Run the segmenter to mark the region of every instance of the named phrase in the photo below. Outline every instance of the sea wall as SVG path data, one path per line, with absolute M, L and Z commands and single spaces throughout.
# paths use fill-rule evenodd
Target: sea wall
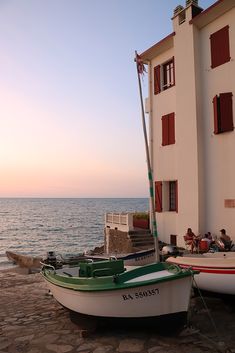
M 112 253 L 118 252 L 119 253 L 128 253 L 134 251 L 134 249 L 128 232 L 124 232 L 117 229 L 111 229 L 107 227 L 106 227 L 104 231 L 104 241 L 105 251 L 107 254 Z

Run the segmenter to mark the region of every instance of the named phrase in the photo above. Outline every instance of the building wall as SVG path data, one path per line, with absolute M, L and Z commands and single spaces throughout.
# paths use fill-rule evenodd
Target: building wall
M 198 135 L 197 116 L 198 114 L 196 100 L 196 77 L 195 70 L 197 66 L 195 59 L 195 51 L 194 32 L 198 31 L 189 23 L 191 11 L 191 7 L 186 10 L 186 22 L 179 24 L 177 16 L 173 21 L 174 29 L 176 33 L 174 39 L 176 70 L 176 112 L 177 116 L 176 129 L 178 137 L 177 140 L 177 163 L 178 185 L 178 206 L 177 231 L 179 242 L 184 244 L 183 237 L 188 227 L 192 228 L 195 233 L 199 233 L 199 187 L 198 146 Z
M 176 111 L 175 86 L 171 88 L 163 91 L 159 94 L 152 96 L 152 109 L 153 113 L 152 118 L 152 136 L 153 140 L 152 153 L 153 179 L 156 181 L 165 181 L 177 179 L 176 164 L 177 157 L 176 156 L 176 145 L 162 146 L 162 116 Z M 164 212 L 160 213 L 157 213 L 157 218 L 158 232 L 161 240 L 168 242 L 170 241 L 170 234 L 176 234 L 176 219 L 177 217 L 175 212 Z M 152 61 L 152 77 L 154 67 L 167 61 L 174 56 L 174 50 L 172 48 L 159 55 L 156 59 Z M 153 87 L 150 88 L 153 92 Z
M 235 131 L 215 135 L 212 99 L 217 94 L 225 92 L 235 92 L 235 65 L 234 61 L 235 55 L 235 12 L 234 8 L 210 23 L 201 29 L 190 23 L 191 10 L 189 7 L 186 11 L 186 21 L 180 25 L 177 16 L 172 20 L 175 33 L 174 40 L 174 46 L 161 54 L 151 61 L 153 83 L 153 68 L 157 65 L 162 64 L 174 56 L 175 60 L 175 77 L 176 85 L 156 95 L 150 94 L 151 100 L 151 134 L 153 141 L 151 146 L 154 175 L 154 180 L 166 181 L 173 180 L 178 180 L 178 212 L 165 212 L 157 213 L 157 222 L 160 239 L 169 243 L 171 234 L 177 234 L 177 245 L 184 245 L 183 235 L 190 226 L 196 234 L 203 234 L 208 231 L 218 235 L 221 228 L 225 228 L 235 241 L 235 208 L 225 208 L 224 203 L 225 199 L 235 199 L 235 185 L 233 176 L 235 172 L 234 154 L 235 148 Z M 211 70 L 210 35 L 229 23 L 231 61 Z M 175 111 L 175 144 L 167 146 L 162 146 L 162 133 L 161 116 Z M 233 111 L 235 120 L 235 98 L 233 98 Z
M 201 68 L 202 112 L 202 126 L 203 132 L 201 132 L 204 140 L 204 161 L 203 165 L 204 171 L 205 195 L 205 216 L 204 229 L 218 235 L 221 228 L 225 228 L 235 241 L 235 208 L 225 208 L 224 199 L 235 199 L 235 185 L 234 181 L 235 169 L 235 159 L 234 155 L 235 147 L 235 132 L 227 132 L 216 135 L 213 133 L 214 129 L 213 110 L 212 99 L 217 94 L 225 92 L 232 92 L 235 96 L 235 64 L 234 60 L 235 56 L 235 45 L 234 41 L 235 35 L 235 8 L 234 8 L 201 29 L 200 43 L 201 63 Z M 227 25 L 229 25 L 230 51 L 231 61 L 212 69 L 211 67 L 210 40 L 209 38 L 211 34 Z M 235 119 L 235 98 L 233 95 L 233 119 Z

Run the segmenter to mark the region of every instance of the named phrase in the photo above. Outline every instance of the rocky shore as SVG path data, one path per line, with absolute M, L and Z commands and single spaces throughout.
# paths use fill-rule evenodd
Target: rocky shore
M 142 353 L 185 353 L 218 352 L 235 353 L 235 319 L 233 302 L 228 299 L 204 297 L 209 313 L 205 307 L 200 297 L 191 298 L 189 326 L 170 334 L 166 331 L 159 333 L 156 327 L 136 329 L 106 326 L 97 329 L 96 321 L 73 323 L 70 319 L 69 313 L 57 303 L 48 291 L 47 286 L 39 273 L 27 275 L 14 272 L 0 272 L 0 353 L 15 353 L 19 352 L 28 353 L 64 353 L 68 352 L 91 353 L 127 353 L 131 352 Z

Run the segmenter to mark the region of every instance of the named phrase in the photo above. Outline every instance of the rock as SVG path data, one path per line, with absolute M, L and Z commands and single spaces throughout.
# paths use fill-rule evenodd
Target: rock
M 21 342 L 30 341 L 34 338 L 34 334 L 32 334 L 30 335 L 16 338 L 15 341 L 16 342 Z
M 144 348 L 144 342 L 140 340 L 136 339 L 125 339 L 121 341 L 118 348 L 118 352 L 141 352 Z
M 154 346 L 156 347 L 152 347 L 148 349 L 148 353 L 162 353 L 160 352 L 164 353 L 163 352 L 165 353 L 165 349 L 162 348 L 164 347 L 158 346 Z
M 61 345 L 54 344 L 50 344 L 46 345 L 46 347 L 48 350 L 51 350 L 57 353 L 63 353 L 70 352 L 74 347 L 70 345 Z
M 110 345 L 106 346 L 104 346 L 96 348 L 93 352 L 94 353 L 108 353 L 112 351 L 113 349 L 114 348 Z
M 0 350 L 3 350 L 10 346 L 11 343 L 9 341 L 5 340 L 1 342 L 0 343 Z
M 179 335 L 180 337 L 193 335 L 199 332 L 200 332 L 200 330 L 189 327 L 185 328 L 184 331 L 183 329 Z
M 82 345 L 78 347 L 77 352 L 82 352 L 87 351 L 91 352 L 90 351 L 95 349 L 97 346 L 95 343 L 86 343 L 82 344 Z
M 38 338 L 32 340 L 32 344 L 36 345 L 39 344 L 49 344 L 54 342 L 58 340 L 59 336 L 57 334 L 53 334 L 53 333 L 51 334 L 46 334 Z

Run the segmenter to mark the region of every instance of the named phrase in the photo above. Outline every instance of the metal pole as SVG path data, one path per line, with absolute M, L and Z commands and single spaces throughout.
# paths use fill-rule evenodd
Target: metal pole
M 149 147 L 148 142 L 147 131 L 146 126 L 144 109 L 143 100 L 142 88 L 141 84 L 140 75 L 138 64 L 138 55 L 136 51 L 135 52 L 135 56 L 137 72 L 138 79 L 139 91 L 141 106 L 142 119 L 143 131 L 144 135 L 145 147 L 147 163 L 148 172 L 149 188 L 151 205 L 152 219 L 152 224 L 154 243 L 155 248 L 156 262 L 159 262 L 159 251 L 158 236 L 156 218 L 154 200 L 154 189 L 151 164 L 150 159 Z

